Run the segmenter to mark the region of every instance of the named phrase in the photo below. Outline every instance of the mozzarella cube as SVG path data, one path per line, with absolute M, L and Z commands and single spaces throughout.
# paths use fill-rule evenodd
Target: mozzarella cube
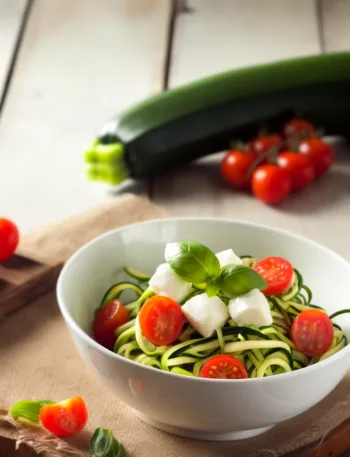
M 205 292 L 190 299 L 182 306 L 182 310 L 187 320 L 197 332 L 201 334 L 204 337 L 210 337 L 216 329 L 221 327 L 225 324 L 229 317 L 228 309 L 224 302 L 217 296 L 209 297 Z
M 149 281 L 149 285 L 156 295 L 160 295 L 165 296 L 171 298 L 177 302 L 181 302 L 190 292 L 192 287 L 191 283 L 185 281 L 177 275 L 167 263 L 162 263 L 164 264 L 159 265 L 154 274 Z
M 232 249 L 227 249 L 229 250 L 222 251 L 216 254 L 216 256 L 220 262 L 220 266 L 221 268 L 230 264 L 240 265 L 244 263 L 243 262 L 241 258 L 236 255 Z
M 228 306 L 230 315 L 233 321 L 240 325 L 253 325 L 258 327 L 271 325 L 273 321 L 268 301 L 262 292 L 257 289 L 254 289 L 246 294 L 230 300 Z

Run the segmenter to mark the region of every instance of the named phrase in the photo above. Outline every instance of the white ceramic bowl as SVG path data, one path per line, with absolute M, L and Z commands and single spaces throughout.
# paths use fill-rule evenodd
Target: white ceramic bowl
M 260 258 L 271 255 L 286 257 L 303 274 L 305 283 L 310 286 L 314 294 L 313 302 L 332 312 L 350 306 L 350 264 L 334 252 L 308 239 L 280 230 L 256 224 L 207 218 L 183 218 L 151 221 L 132 225 L 109 232 L 91 241 L 72 256 L 63 269 L 59 278 L 57 289 L 58 300 L 61 312 L 78 349 L 85 362 L 91 367 L 102 381 L 143 420 L 160 429 L 183 436 L 211 440 L 227 440 L 248 438 L 261 433 L 278 423 L 306 411 L 330 393 L 346 373 L 349 363 L 350 345 L 325 361 L 298 371 L 266 378 L 230 381 L 192 378 L 164 372 L 135 363 L 104 349 L 89 336 L 94 311 L 107 288 L 119 279 L 124 279 L 120 267 L 127 265 L 152 273 L 156 266 L 164 260 L 164 247 L 167 242 L 186 239 L 202 242 L 216 252 L 232 247 L 238 255 L 250 254 Z M 337 320 L 349 338 L 350 334 L 350 319 L 341 315 Z

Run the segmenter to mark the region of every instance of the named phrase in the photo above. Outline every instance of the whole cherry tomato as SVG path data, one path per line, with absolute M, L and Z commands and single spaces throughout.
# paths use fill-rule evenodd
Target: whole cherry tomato
M 311 161 L 314 167 L 316 177 L 319 177 L 325 173 L 332 165 L 334 161 L 334 154 L 333 150 L 330 145 L 318 138 L 309 138 L 309 139 L 302 141 L 299 146 L 299 152 L 304 155 L 308 157 Z
M 315 178 L 315 173 L 313 165 L 310 159 L 305 155 L 299 153 L 289 152 L 284 152 L 279 154 L 277 159 L 277 163 L 280 167 L 284 169 L 290 174 L 292 185 L 292 191 L 296 192 L 308 186 L 312 183 Z
M 233 187 L 237 189 L 246 189 L 250 188 L 251 174 L 249 176 L 247 172 L 251 171 L 254 163 L 257 158 L 256 154 L 250 151 L 231 150 L 226 154 L 221 163 L 221 172 L 223 177 L 228 184 Z
M 95 316 L 92 327 L 93 327 L 93 335 L 95 340 L 100 344 L 108 349 L 112 349 L 116 340 L 115 331 L 118 327 L 129 321 L 129 313 L 120 300 L 115 300 L 105 304 L 102 308 L 100 308 Z
M 252 176 L 252 191 L 257 198 L 268 204 L 276 204 L 280 202 L 290 194 L 292 186 L 291 179 L 287 171 L 276 165 L 266 164 L 264 165 L 260 165 L 255 171 Z
M 17 226 L 13 222 L 9 220 L 4 218 L 0 218 L 0 261 L 3 261 L 11 257 L 14 253 L 18 245 L 19 241 L 19 232 Z
M 302 139 L 311 137 L 316 135 L 316 129 L 312 123 L 303 119 L 293 119 L 284 124 L 283 129 L 283 135 L 285 138 L 289 138 L 293 137 L 298 139 Z
M 249 143 L 248 148 L 252 151 L 259 155 L 268 155 L 269 152 L 273 152 L 277 153 L 280 149 L 282 145 L 282 141 L 283 141 L 281 136 L 277 134 L 272 134 L 270 135 L 260 136 L 254 139 Z

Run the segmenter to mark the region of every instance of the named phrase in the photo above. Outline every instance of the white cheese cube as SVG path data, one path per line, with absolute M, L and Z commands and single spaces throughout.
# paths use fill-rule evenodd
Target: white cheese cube
M 181 302 L 190 292 L 192 287 L 191 283 L 185 281 L 177 275 L 167 263 L 163 263 L 157 267 L 156 271 L 149 281 L 149 285 L 156 295 L 160 295 L 165 296 L 171 298 L 177 302 Z
M 254 289 L 246 294 L 230 300 L 228 306 L 230 315 L 234 322 L 235 322 L 239 325 L 254 325 L 258 327 L 271 325 L 273 321 L 268 301 L 262 292 L 257 289 Z
M 215 296 L 209 298 L 205 291 L 204 293 L 195 296 L 189 300 L 182 306 L 182 310 L 187 320 L 197 332 L 201 334 L 204 337 L 210 337 L 216 329 L 221 327 L 225 324 L 229 317 L 228 309 L 224 302 L 220 298 Z
M 222 251 L 216 254 L 216 256 L 220 262 L 220 266 L 221 268 L 227 265 L 232 264 L 239 265 L 243 264 L 243 262 L 241 258 L 236 255 L 232 249 L 227 249 L 229 250 Z

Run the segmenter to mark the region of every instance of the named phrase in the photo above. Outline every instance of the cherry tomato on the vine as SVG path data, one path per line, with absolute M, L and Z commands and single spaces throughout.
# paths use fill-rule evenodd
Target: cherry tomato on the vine
M 118 327 L 129 321 L 129 313 L 120 300 L 114 300 L 104 305 L 96 314 L 93 323 L 93 335 L 95 340 L 100 344 L 108 349 L 112 349 L 116 340 L 115 331 Z
M 280 150 L 283 141 L 281 136 L 277 134 L 269 134 L 271 135 L 260 136 L 252 140 L 249 144 L 249 149 L 254 152 L 258 155 L 264 155 L 270 152 L 276 152 L 276 153 Z
M 243 379 L 248 378 L 248 374 L 244 365 L 239 359 L 231 355 L 227 354 L 221 354 L 214 356 L 205 362 L 200 371 L 199 376 L 204 378 L 225 379 Z
M 252 190 L 255 196 L 262 201 L 268 204 L 276 204 L 280 202 L 290 194 L 292 186 L 291 179 L 288 172 L 276 165 L 267 164 L 265 165 L 260 165 L 254 172 L 252 176 Z
M 313 165 L 311 161 L 308 157 L 304 155 L 299 153 L 289 152 L 283 152 L 278 155 L 277 160 L 277 164 L 282 168 L 288 172 L 290 176 L 292 185 L 292 191 L 296 192 L 308 186 L 312 183 L 315 178 L 315 173 Z
M 318 138 L 311 138 L 301 142 L 299 146 L 299 152 L 304 155 L 308 157 L 311 161 L 314 167 L 316 177 L 320 177 L 322 175 L 332 166 L 334 159 L 334 152 L 331 146 L 324 141 Z
M 55 435 L 60 437 L 74 435 L 83 429 L 87 422 L 88 416 L 88 412 L 84 400 L 80 397 L 74 397 L 61 402 L 47 405 L 42 407 L 39 414 L 42 425 L 49 431 Z
M 292 119 L 284 124 L 283 129 L 283 135 L 285 138 L 289 138 L 293 137 L 298 139 L 302 139 L 311 137 L 316 135 L 316 130 L 313 124 L 307 120 L 301 119 Z
M 169 297 L 163 296 L 153 296 L 143 305 L 139 314 L 139 320 L 141 329 L 145 337 L 152 343 L 157 346 L 169 345 L 175 342 L 180 335 L 184 322 L 184 316 L 180 305 Z
M 293 322 L 291 330 L 292 339 L 298 350 L 304 354 L 311 357 L 318 357 L 325 353 L 330 347 L 332 343 L 334 335 L 334 330 L 332 322 L 325 312 L 317 309 L 310 310 L 305 310 L 298 315 Z
M 0 218 L 0 261 L 3 261 L 11 257 L 14 253 L 18 245 L 20 236 L 19 231 L 16 225 L 11 221 L 5 218 Z
M 257 158 L 256 154 L 250 151 L 231 150 L 226 154 L 221 163 L 221 173 L 226 182 L 231 186 L 237 189 L 247 189 L 250 187 L 251 177 L 251 172 L 248 176 L 248 174 L 252 169 L 253 165 Z

